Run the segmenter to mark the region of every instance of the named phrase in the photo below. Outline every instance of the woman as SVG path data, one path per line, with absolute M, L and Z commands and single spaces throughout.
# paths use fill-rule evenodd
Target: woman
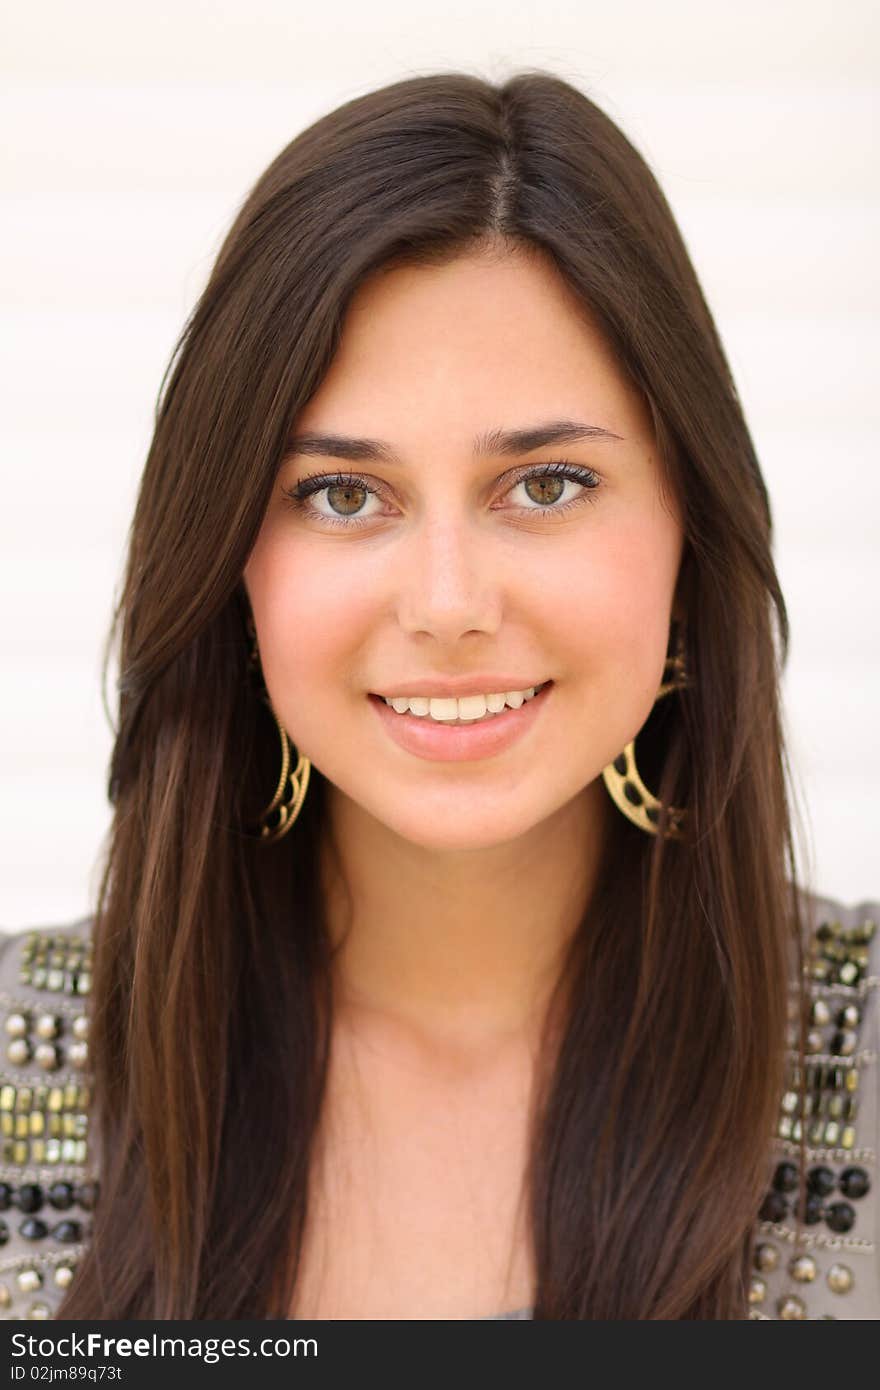
M 772 558 L 769 500 L 722 348 L 672 215 L 649 169 L 617 127 L 579 91 L 549 74 L 528 71 L 497 86 L 457 73 L 412 78 L 347 103 L 299 135 L 264 172 L 236 218 L 166 377 L 135 516 L 120 610 L 120 706 L 109 788 L 116 814 L 94 919 L 7 940 L 2 962 L 10 1042 L 4 1092 L 5 1305 L 15 1318 L 710 1318 L 880 1316 L 875 1240 L 876 904 L 834 904 L 797 883 L 779 690 L 789 625 Z

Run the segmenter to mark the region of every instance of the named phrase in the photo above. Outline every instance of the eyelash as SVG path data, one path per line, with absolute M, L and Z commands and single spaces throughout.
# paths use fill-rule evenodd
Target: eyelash
M 381 496 L 381 490 L 373 486 L 363 477 L 350 473 L 308 475 L 291 487 L 282 489 L 283 496 L 287 505 L 328 525 L 356 529 L 376 519 L 375 517 L 332 517 L 316 511 L 307 501 L 311 496 L 334 487 L 357 487 L 374 496 Z M 593 502 L 601 481 L 594 470 L 573 464 L 563 459 L 527 470 L 513 481 L 511 489 L 536 477 L 561 477 L 581 484 L 585 490 L 581 495 L 562 504 L 521 508 L 525 512 L 543 517 L 564 513 L 586 501 Z

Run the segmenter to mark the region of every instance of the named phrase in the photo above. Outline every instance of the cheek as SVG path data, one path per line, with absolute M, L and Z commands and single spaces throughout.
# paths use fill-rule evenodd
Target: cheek
M 625 525 L 596 529 L 587 546 L 580 545 L 569 553 L 563 602 L 554 608 L 554 628 L 567 650 L 570 673 L 581 678 L 596 729 L 603 728 L 609 756 L 614 756 L 644 723 L 659 689 L 668 644 L 670 617 L 681 552 L 681 532 L 670 517 L 661 525 L 656 514 L 629 509 Z
M 369 586 L 352 582 L 350 569 L 330 546 L 323 557 L 314 549 L 302 544 L 293 545 L 270 535 L 255 548 L 246 571 L 248 590 L 260 637 L 260 655 L 265 680 L 277 711 L 289 718 L 296 710 L 296 723 L 301 723 L 302 711 L 342 696 L 357 670 L 357 651 L 370 632 Z

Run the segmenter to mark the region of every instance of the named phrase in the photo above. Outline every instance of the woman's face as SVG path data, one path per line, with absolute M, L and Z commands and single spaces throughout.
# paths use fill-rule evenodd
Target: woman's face
M 403 838 L 431 849 L 480 848 L 512 840 L 549 817 L 589 786 L 645 723 L 661 682 L 684 534 L 674 500 L 661 494 L 661 469 L 647 410 L 551 264 L 538 255 L 471 255 L 442 267 L 388 269 L 361 287 L 350 305 L 338 352 L 320 387 L 297 418 L 294 436 L 334 435 L 381 444 L 381 452 L 312 443 L 286 457 L 245 573 L 267 689 L 291 740 L 344 796 Z M 472 677 L 485 695 L 499 688 L 483 678 L 503 677 L 508 690 L 552 680 L 512 740 L 464 745 L 474 730 L 431 724 L 436 747 L 421 750 L 399 740 L 392 719 L 427 728 L 429 719 L 382 708 L 370 695 L 441 694 L 437 683 Z M 535 429 L 564 420 L 609 432 L 502 452 L 486 434 Z M 286 494 L 315 473 L 325 478 L 325 487 L 293 504 Z M 540 472 L 562 460 L 573 467 L 570 475 Z M 478 738 L 500 736 L 487 721 Z

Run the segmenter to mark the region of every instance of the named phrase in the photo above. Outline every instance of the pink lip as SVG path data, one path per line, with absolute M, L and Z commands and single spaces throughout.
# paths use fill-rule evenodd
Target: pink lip
M 467 725 L 446 725 L 410 713 L 398 714 L 378 695 L 370 694 L 368 698 L 392 739 L 406 751 L 430 761 L 463 761 L 490 757 L 505 750 L 525 734 L 539 716 L 554 687 L 552 680 L 534 697 L 516 710 L 508 708 L 492 719 Z
M 545 682 L 546 676 L 535 680 L 513 675 L 479 674 L 451 679 L 425 675 L 420 681 L 395 683 L 383 692 L 370 692 L 391 697 L 400 696 L 410 698 L 423 695 L 427 691 L 437 697 L 450 697 L 461 698 L 486 692 L 503 692 L 536 688 Z

